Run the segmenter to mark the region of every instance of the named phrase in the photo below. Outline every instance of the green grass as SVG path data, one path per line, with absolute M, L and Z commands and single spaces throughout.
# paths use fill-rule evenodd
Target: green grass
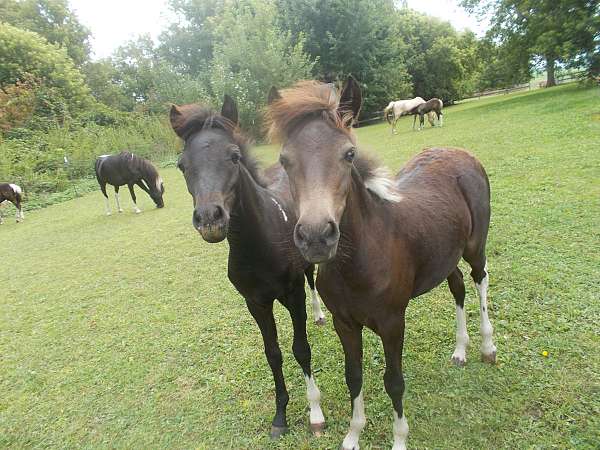
M 242 301 L 226 278 L 227 244 L 205 244 L 191 226 L 191 200 L 176 169 L 164 169 L 166 208 L 154 210 L 148 197 L 140 194 L 143 215 L 132 214 L 127 194 L 121 196 L 127 212 L 106 218 L 100 192 L 29 213 L 22 225 L 8 219 L 0 228 L 2 284 L 0 291 L 0 448 L 66 448 L 337 449 L 348 426 L 350 405 L 343 374 L 343 355 L 329 318 L 325 328 L 308 327 L 328 429 L 319 440 L 308 433 L 304 380 L 291 354 L 291 323 L 281 307 L 276 307 L 287 382 L 291 398 L 288 410 L 290 433 L 274 443 L 267 436 L 273 412 L 273 387 L 258 331 Z M 400 134 L 392 136 L 384 124 L 357 130 L 362 147 L 375 149 L 393 171 L 426 145 L 465 146 L 481 159 L 490 174 L 493 198 L 493 214 L 488 248 L 491 312 L 499 362 L 494 368 L 479 362 L 478 307 L 472 283 L 468 285 L 467 311 L 471 345 L 466 368 L 454 368 L 449 361 L 454 345 L 454 304 L 445 285 L 413 301 L 408 310 L 404 365 L 407 388 L 405 398 L 410 448 L 597 448 L 600 438 L 600 270 L 600 115 L 599 90 L 568 86 L 473 101 L 446 109 L 444 128 L 412 133 L 410 117 L 399 122 Z M 383 388 L 384 357 L 378 337 L 365 330 L 364 387 L 368 422 L 361 441 L 363 450 L 391 447 L 392 408 Z M 271 149 L 258 150 L 266 161 L 275 158 Z

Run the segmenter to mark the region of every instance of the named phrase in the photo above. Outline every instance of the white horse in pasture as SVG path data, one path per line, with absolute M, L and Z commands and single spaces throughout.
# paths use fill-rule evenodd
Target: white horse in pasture
M 400 117 L 407 114 L 412 110 L 426 101 L 420 97 L 416 97 L 412 99 L 394 101 L 390 102 L 384 110 L 384 116 L 390 125 L 392 125 L 392 133 L 396 134 L 396 124 Z M 433 118 L 431 113 L 427 113 L 428 120 L 433 127 Z M 393 118 L 389 116 L 391 111 L 393 115 Z

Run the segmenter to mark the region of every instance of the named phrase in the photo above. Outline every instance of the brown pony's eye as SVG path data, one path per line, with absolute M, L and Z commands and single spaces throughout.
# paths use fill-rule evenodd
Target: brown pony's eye
M 241 159 L 241 154 L 238 152 L 233 152 L 231 156 L 231 159 L 233 163 L 238 164 Z
M 282 155 L 280 155 L 279 159 L 279 163 L 284 167 L 289 163 L 288 158 L 286 156 Z
M 183 173 L 185 172 L 184 167 L 181 161 L 178 161 L 177 166 L 178 169 Z
M 345 152 L 344 159 L 349 162 L 353 162 L 353 161 L 355 157 L 355 149 L 353 148 Z

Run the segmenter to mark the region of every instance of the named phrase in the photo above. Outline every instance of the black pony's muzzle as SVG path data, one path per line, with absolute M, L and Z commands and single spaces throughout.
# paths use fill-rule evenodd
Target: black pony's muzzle
M 204 240 L 210 243 L 216 243 L 225 239 L 227 235 L 229 216 L 223 207 L 215 204 L 209 205 L 202 205 L 195 208 L 193 215 L 193 223 L 194 227 L 201 235 Z
M 318 224 L 309 224 L 298 222 L 294 230 L 294 240 L 295 244 L 305 259 L 311 263 L 322 263 L 330 260 L 336 255 L 340 234 L 338 224 L 332 220 Z

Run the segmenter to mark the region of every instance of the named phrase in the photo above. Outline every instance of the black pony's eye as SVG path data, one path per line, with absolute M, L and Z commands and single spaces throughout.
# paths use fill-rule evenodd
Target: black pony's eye
M 232 162 L 236 164 L 241 160 L 241 156 L 240 153 L 236 152 L 234 152 L 233 154 L 232 152 L 231 158 Z
M 185 172 L 184 167 L 181 161 L 180 160 L 177 164 L 177 168 L 183 173 Z
M 355 149 L 353 148 L 345 152 L 344 159 L 349 162 L 353 162 L 353 161 L 355 157 Z

